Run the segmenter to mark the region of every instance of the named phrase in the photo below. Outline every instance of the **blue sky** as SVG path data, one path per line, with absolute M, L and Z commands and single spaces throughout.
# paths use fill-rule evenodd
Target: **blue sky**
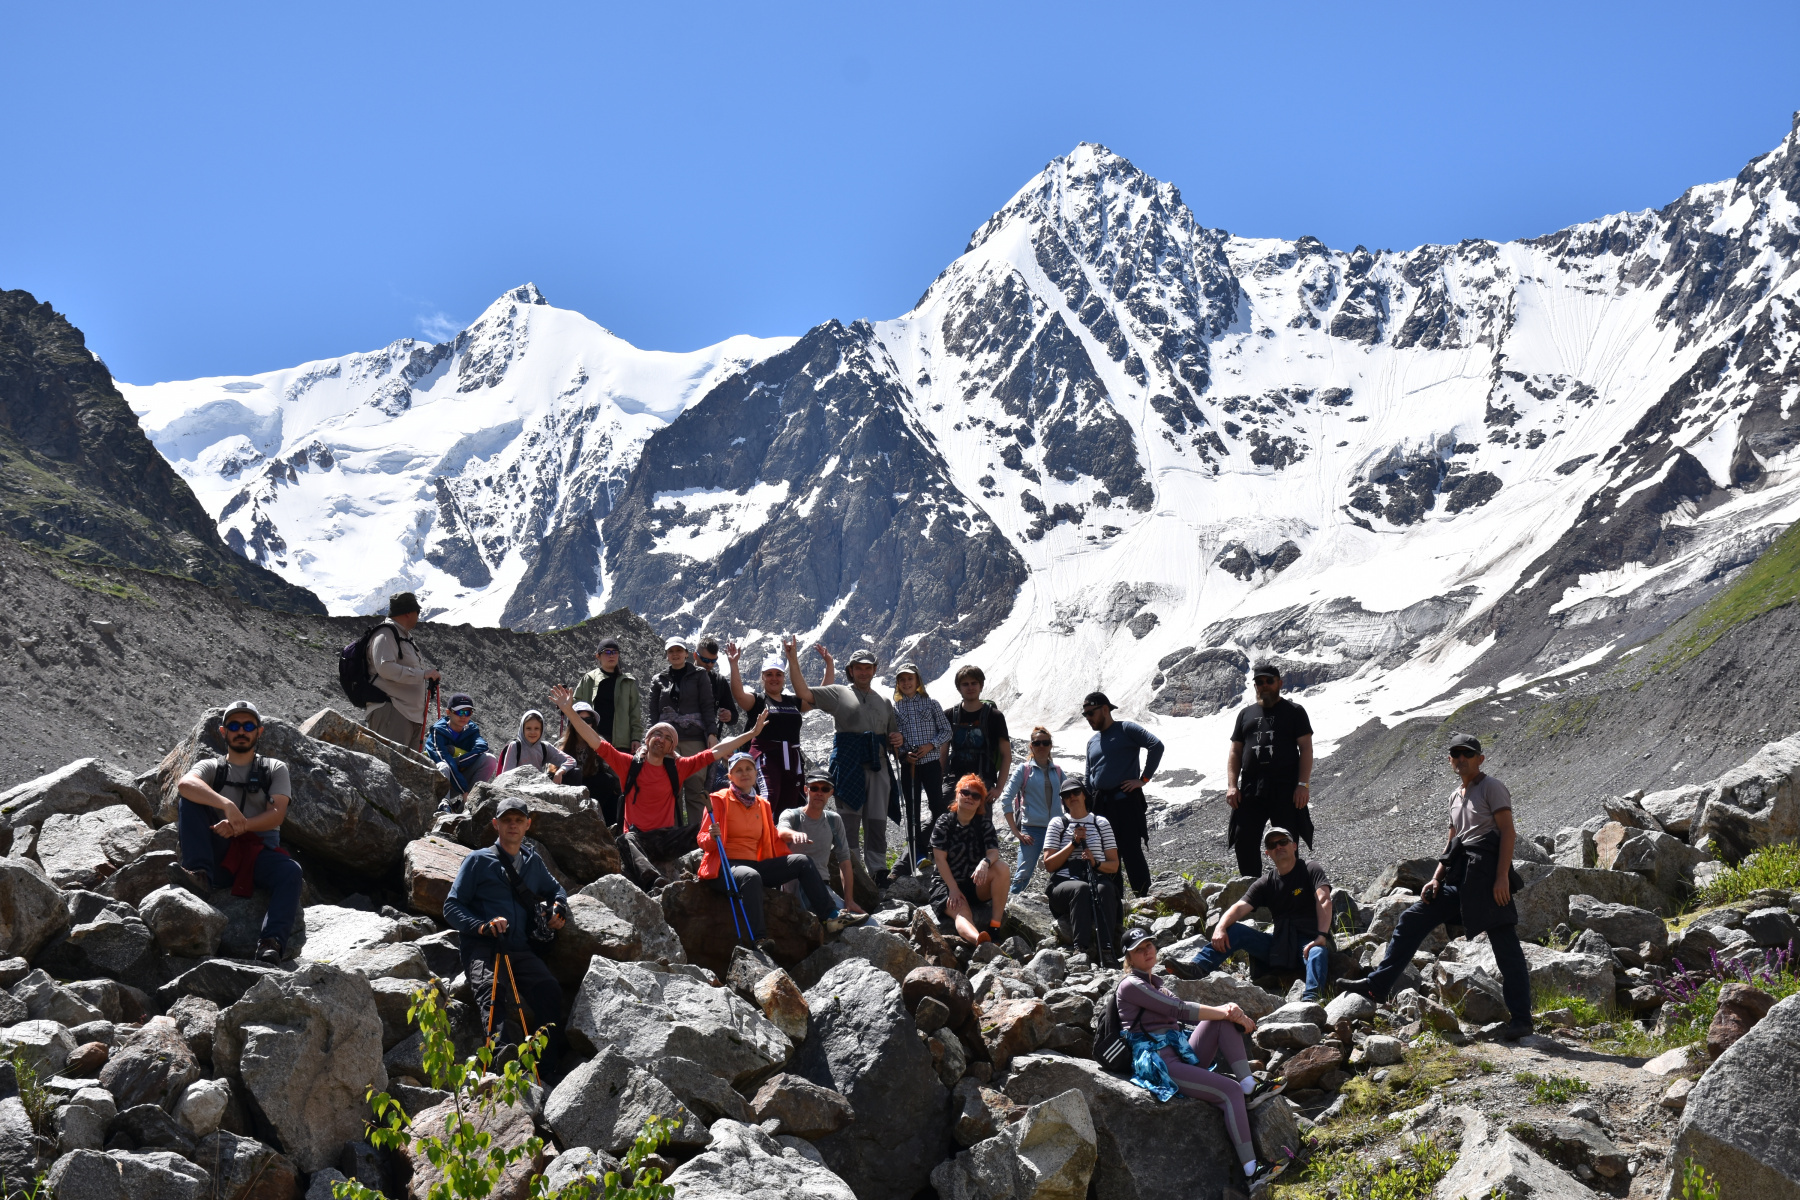
M 0 129 L 0 288 L 26 288 L 70 315 L 120 378 L 135 382 L 259 371 L 458 329 L 504 289 L 527 280 L 643 347 L 687 350 L 736 333 L 797 334 L 823 319 L 898 316 L 965 244 L 969 234 L 1052 157 L 1097 140 L 1178 187 L 1201 222 L 1255 237 L 1313 235 L 1343 248 L 1535 235 L 1608 212 L 1663 205 L 1687 186 L 1729 176 L 1786 135 L 1800 97 L 1800 4 L 1771 4 L 1067 5 L 274 5 L 10 4 L 0 11 L 0 70 L 10 98 Z

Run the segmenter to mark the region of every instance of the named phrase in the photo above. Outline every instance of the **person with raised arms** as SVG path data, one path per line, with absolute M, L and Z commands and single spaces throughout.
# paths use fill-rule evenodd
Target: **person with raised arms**
M 862 648 L 850 654 L 845 671 L 850 683 L 809 687 L 801 671 L 797 639 L 786 637 L 782 644 L 795 690 L 800 702 L 832 715 L 836 729 L 830 767 L 838 806 L 853 853 L 861 848 L 869 873 L 879 886 L 887 880 L 886 849 L 889 802 L 895 791 L 889 754 L 903 745 L 896 712 L 891 702 L 872 688 L 878 662 L 872 652 Z

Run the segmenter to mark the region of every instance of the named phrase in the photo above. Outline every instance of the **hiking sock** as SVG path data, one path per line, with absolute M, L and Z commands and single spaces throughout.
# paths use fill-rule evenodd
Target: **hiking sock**
M 1254 1158 L 1243 1163 L 1243 1167 L 1244 1173 L 1247 1178 L 1254 1176 L 1257 1169 L 1257 1162 Z
M 1255 1089 L 1256 1085 L 1256 1080 L 1246 1071 L 1238 1081 L 1241 1089 L 1246 1096 L 1250 1095 Z

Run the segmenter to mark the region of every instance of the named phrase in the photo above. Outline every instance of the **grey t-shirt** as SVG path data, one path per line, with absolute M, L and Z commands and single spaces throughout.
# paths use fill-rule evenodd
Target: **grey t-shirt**
M 1460 787 L 1450 794 L 1450 823 L 1452 836 L 1478 836 L 1496 829 L 1494 813 L 1511 809 L 1512 803 L 1508 789 L 1495 778 L 1485 774 L 1468 787 Z
M 886 734 L 899 731 L 898 716 L 891 701 L 872 689 L 862 690 L 848 684 L 833 684 L 811 688 L 814 707 L 831 715 L 837 732 Z
M 217 767 L 222 760 L 214 758 L 196 765 L 195 772 L 207 785 L 233 801 L 246 818 L 254 818 L 268 811 L 270 795 L 291 795 L 290 773 L 286 764 L 278 760 L 266 759 L 270 769 L 268 790 L 246 792 L 242 785 L 249 781 L 253 764 L 236 765 L 228 764 L 223 785 L 219 780 Z M 271 846 L 279 845 L 279 830 L 264 830 L 260 835 L 265 843 Z
M 825 810 L 821 818 L 814 820 L 807 817 L 804 808 L 788 808 L 781 813 L 776 824 L 784 832 L 803 832 L 810 840 L 810 844 L 797 848 L 812 859 L 829 887 L 832 882 L 828 874 L 832 849 L 836 849 L 840 862 L 851 862 L 849 842 L 842 819 L 838 813 L 830 809 Z

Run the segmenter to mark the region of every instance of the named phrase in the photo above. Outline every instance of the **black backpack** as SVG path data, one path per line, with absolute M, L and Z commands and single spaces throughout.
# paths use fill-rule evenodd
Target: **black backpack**
M 374 634 L 384 627 L 394 627 L 398 640 L 410 641 L 393 621 L 382 621 L 366 631 L 341 651 L 338 667 L 340 685 L 350 702 L 360 708 L 386 703 L 391 698 L 374 683 L 369 666 L 369 644 Z
M 984 700 L 977 722 L 965 724 L 960 718 L 964 715 L 960 710 L 951 718 L 952 740 L 950 764 L 954 772 L 975 773 L 984 777 L 998 762 L 998 747 L 993 744 L 992 717 L 996 709 L 991 701 Z
M 261 755 L 254 755 L 248 777 L 241 783 L 229 782 L 230 763 L 226 757 L 220 756 L 210 760 L 212 779 L 207 781 L 208 785 L 222 794 L 226 787 L 241 789 L 237 802 L 241 810 L 251 795 L 259 792 L 263 794 L 267 803 L 273 774 L 272 760 Z
M 620 812 L 622 817 L 626 800 L 635 792 L 640 773 L 647 760 L 643 757 L 635 757 L 622 783 L 620 795 Z M 682 793 L 682 787 L 673 757 L 665 757 L 662 764 L 668 776 L 672 796 L 679 807 Z
M 1133 1052 L 1129 1043 L 1125 1038 L 1117 1004 L 1116 990 L 1108 993 L 1098 1011 L 1093 1042 L 1093 1057 L 1108 1073 L 1129 1079 L 1134 1073 Z

